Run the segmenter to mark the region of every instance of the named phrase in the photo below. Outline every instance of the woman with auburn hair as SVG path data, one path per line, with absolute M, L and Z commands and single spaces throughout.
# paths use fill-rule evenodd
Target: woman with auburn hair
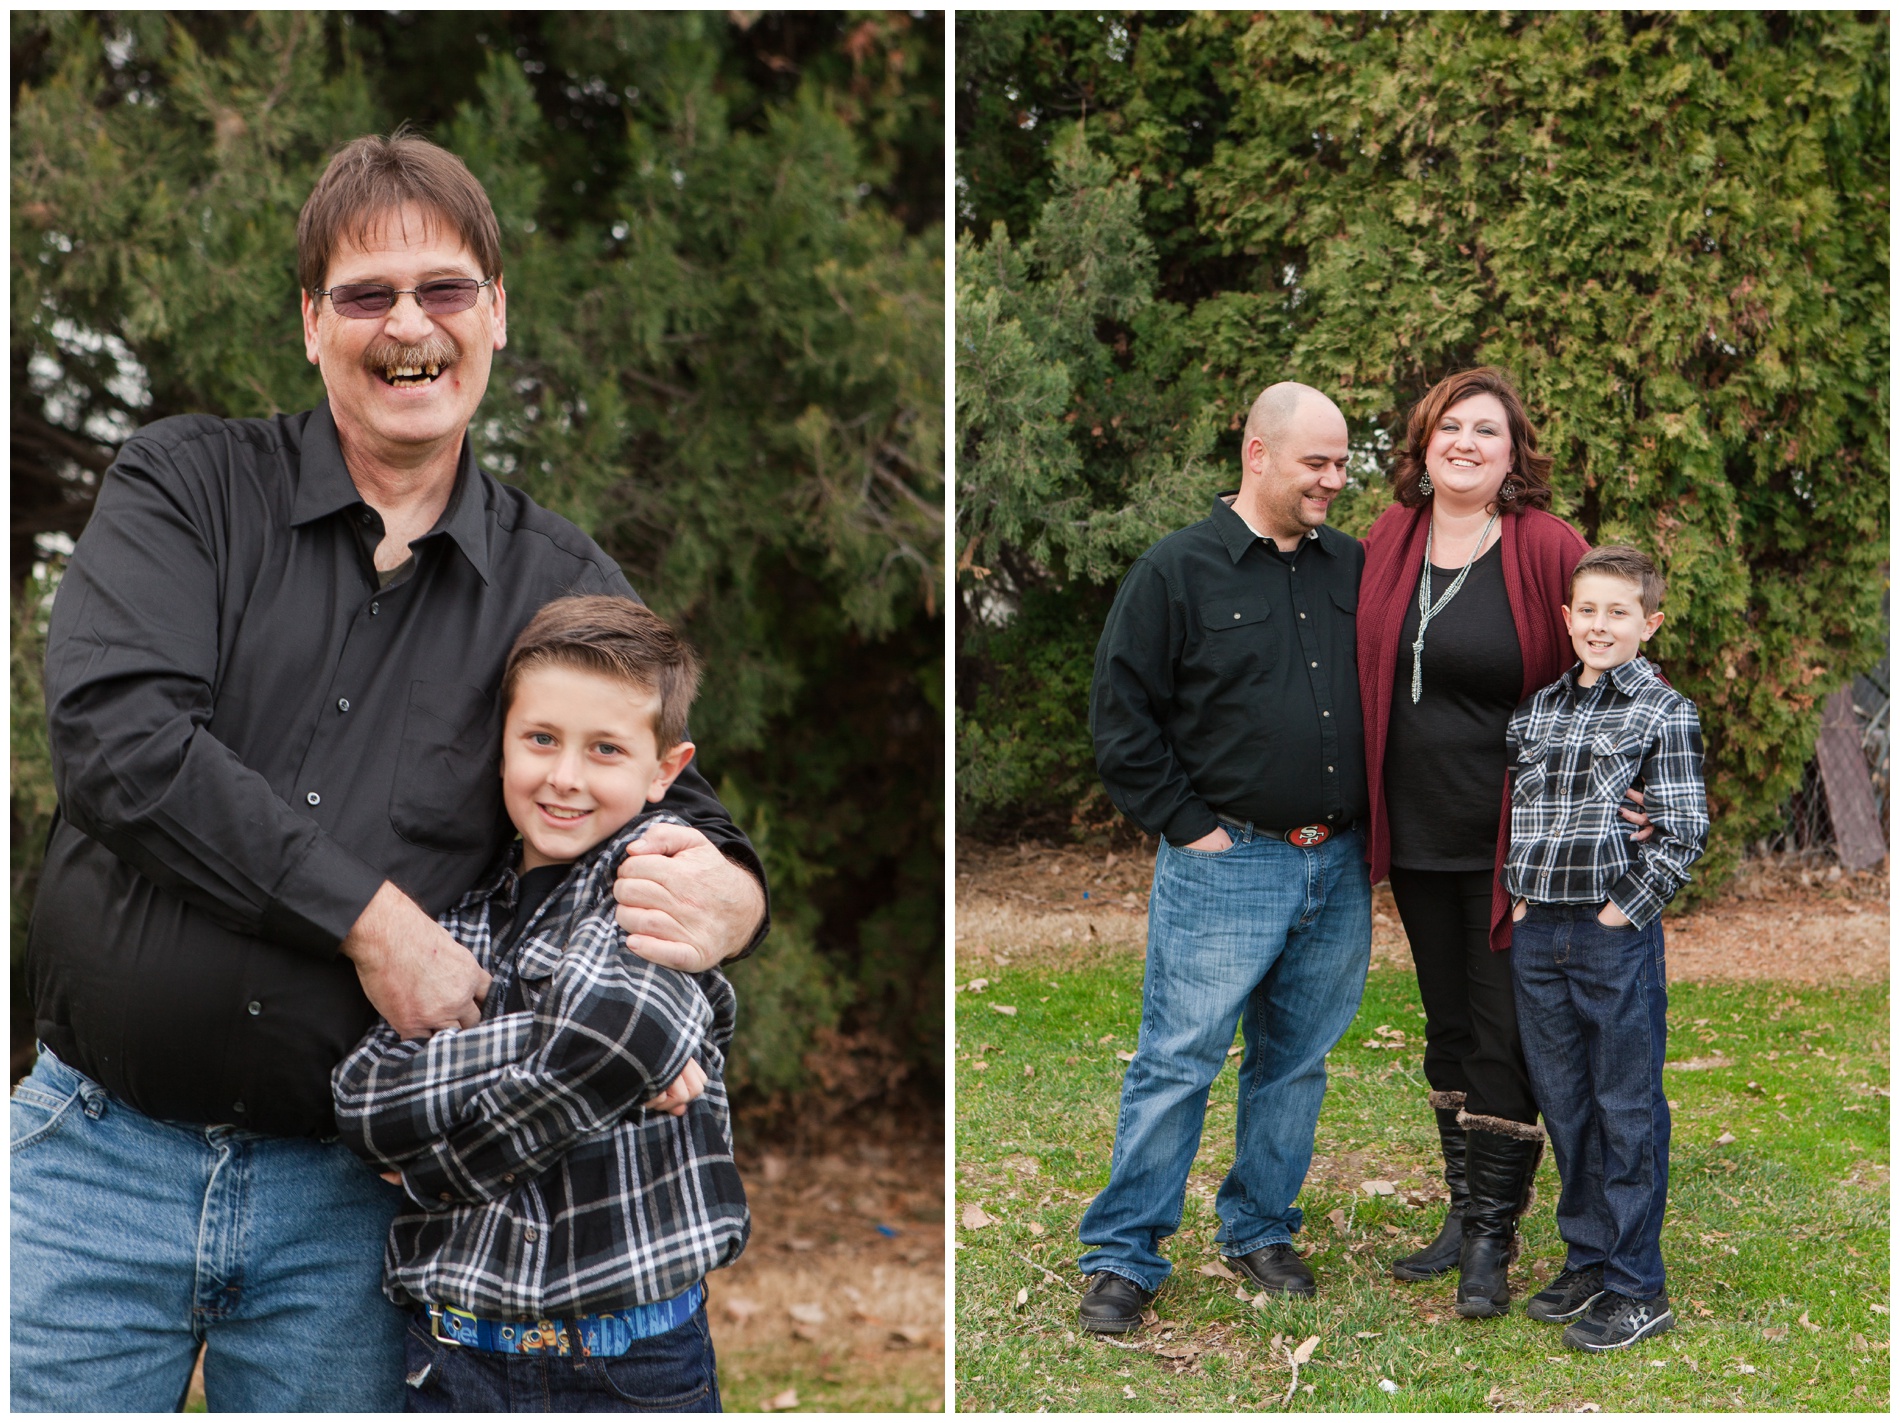
M 1509 960 L 1510 906 L 1498 880 L 1510 827 L 1504 727 L 1517 703 L 1562 674 L 1575 659 L 1562 616 L 1572 569 L 1589 545 L 1575 528 L 1548 512 L 1551 458 L 1541 453 L 1518 393 L 1502 370 L 1482 366 L 1445 377 L 1415 407 L 1391 477 L 1396 501 L 1376 520 L 1365 541 L 1357 640 L 1370 798 L 1367 844 L 1373 882 L 1388 876 L 1414 959 L 1426 1022 L 1424 1066 L 1443 1150 L 1452 1207 L 1433 1242 L 1391 1266 L 1399 1280 L 1420 1280 L 1460 1270 L 1456 1310 L 1467 1317 L 1488 1317 L 1508 1310 L 1506 1275 L 1544 1142 L 1519 1040 Z

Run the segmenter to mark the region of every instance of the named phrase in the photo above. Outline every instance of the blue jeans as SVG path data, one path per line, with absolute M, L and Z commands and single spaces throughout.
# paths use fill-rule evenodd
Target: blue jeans
M 406 1390 L 406 1412 L 720 1412 L 716 1364 L 704 1306 L 691 1319 L 666 1333 L 636 1341 L 626 1354 L 611 1358 L 499 1353 L 449 1345 L 432 1337 L 426 1315 L 412 1318 L 405 1347 L 409 1386 Z
M 1087 1209 L 1078 1232 L 1090 1249 L 1078 1262 L 1084 1274 L 1108 1270 L 1153 1291 L 1172 1270 L 1157 1245 L 1180 1225 L 1187 1177 L 1199 1147 L 1209 1089 L 1225 1060 L 1238 1021 L 1246 1044 L 1239 1069 L 1235 1160 L 1216 1198 L 1223 1254 L 1236 1256 L 1291 1239 L 1303 1220 L 1293 1201 L 1305 1180 L 1326 1083 L 1325 1058 L 1356 1016 L 1370 955 L 1370 893 L 1360 831 L 1344 831 L 1311 850 L 1231 828 L 1236 844 L 1218 854 L 1159 845 L 1152 891 L 1141 1025 L 1136 1054 L 1125 1075 L 1109 1184 Z
M 1514 929 L 1511 956 L 1520 1030 L 1531 1085 L 1543 1114 L 1562 1188 L 1555 1215 L 1570 1269 L 1603 1266 L 1605 1288 L 1636 1298 L 1651 1298 L 1665 1289 L 1660 1239 L 1666 1202 L 1671 1121 L 1663 1086 L 1667 1002 L 1663 935 L 1660 919 L 1643 928 L 1605 926 L 1596 919 L 1597 905 L 1532 905 Z
M 45 1052 L 11 1098 L 11 1404 L 13 1411 L 177 1411 L 184 1401 L 200 1343 L 204 1341 L 207 1405 L 214 1411 L 395 1411 L 401 1408 L 403 1313 L 385 1299 L 380 1288 L 384 1240 L 401 1196 L 340 1144 L 154 1120 L 120 1103 L 97 1084 Z

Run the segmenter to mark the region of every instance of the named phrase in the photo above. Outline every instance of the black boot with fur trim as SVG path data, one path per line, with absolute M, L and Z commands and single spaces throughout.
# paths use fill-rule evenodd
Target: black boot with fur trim
M 1465 1161 L 1467 1133 L 1457 1120 L 1466 1097 L 1463 1092 L 1433 1090 L 1427 1098 L 1435 1113 L 1444 1161 L 1444 1175 L 1450 1194 L 1450 1208 L 1435 1238 L 1421 1250 L 1393 1262 L 1391 1272 L 1400 1281 L 1411 1282 L 1433 1278 L 1458 1268 L 1462 1244 L 1464 1211 L 1468 1202 Z
M 1468 1130 L 1466 1166 L 1469 1197 L 1459 1264 L 1460 1274 L 1455 1310 L 1466 1318 L 1488 1318 L 1509 1312 L 1508 1270 L 1520 1251 L 1517 1222 L 1534 1200 L 1534 1178 L 1544 1150 L 1545 1134 L 1540 1126 L 1460 1111 L 1459 1120 Z

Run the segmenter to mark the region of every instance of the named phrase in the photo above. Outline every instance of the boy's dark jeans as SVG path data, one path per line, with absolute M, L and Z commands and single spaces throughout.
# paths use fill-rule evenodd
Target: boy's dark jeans
M 689 1321 L 666 1333 L 636 1342 L 626 1355 L 611 1358 L 497 1353 L 444 1343 L 431 1337 L 426 1316 L 411 1322 L 405 1342 L 406 1412 L 720 1412 L 715 1357 L 703 1306 Z
M 1511 955 L 1520 1032 L 1531 1084 L 1543 1114 L 1562 1187 L 1555 1216 L 1573 1270 L 1602 1264 L 1606 1289 L 1641 1299 L 1653 1297 L 1665 1288 L 1660 1238 L 1666 1199 L 1670 1116 L 1661 1081 L 1666 1045 L 1664 945 L 1660 919 L 1643 928 L 1605 926 L 1596 919 L 1600 906 L 1532 904 L 1514 928 Z

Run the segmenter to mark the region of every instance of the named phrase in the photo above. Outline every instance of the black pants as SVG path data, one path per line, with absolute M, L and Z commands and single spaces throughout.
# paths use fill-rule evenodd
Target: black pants
M 1393 865 L 1389 882 L 1414 958 L 1426 1024 L 1425 1076 L 1433 1089 L 1466 1093 L 1465 1112 L 1534 1124 L 1538 1114 L 1528 1078 L 1518 1029 L 1509 950 L 1495 953 L 1488 947 L 1493 879 L 1491 870 L 1460 872 L 1410 870 Z

